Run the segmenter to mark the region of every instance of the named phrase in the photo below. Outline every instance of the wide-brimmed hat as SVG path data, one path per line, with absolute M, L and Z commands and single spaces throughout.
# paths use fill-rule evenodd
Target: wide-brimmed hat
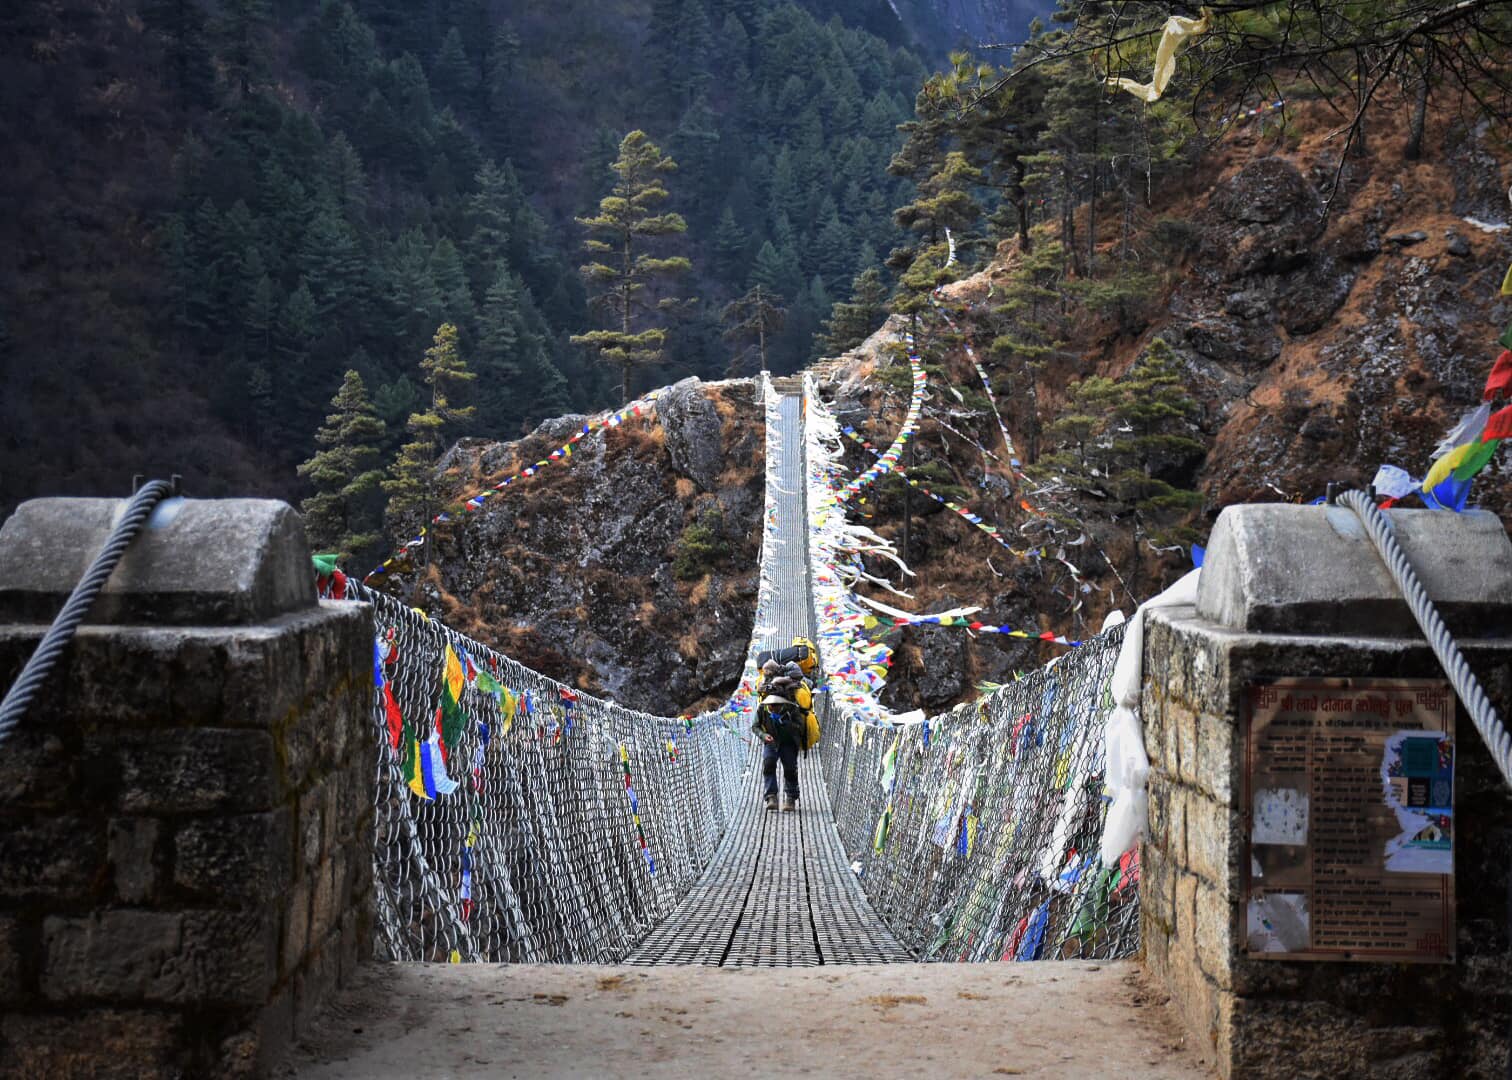
M 774 694 L 766 696 L 761 702 L 762 705 L 789 705 L 793 704 L 790 700 Z

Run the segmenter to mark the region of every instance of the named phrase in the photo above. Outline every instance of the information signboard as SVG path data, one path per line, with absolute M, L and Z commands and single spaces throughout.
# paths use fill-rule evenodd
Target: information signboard
M 1243 949 L 1254 959 L 1451 962 L 1454 957 L 1453 888 L 1454 698 L 1446 681 L 1288 677 L 1253 682 L 1248 686 L 1244 751 Z

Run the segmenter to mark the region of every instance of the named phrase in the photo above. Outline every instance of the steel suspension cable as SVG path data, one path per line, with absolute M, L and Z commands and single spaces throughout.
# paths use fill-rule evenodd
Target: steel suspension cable
M 1363 491 L 1347 491 L 1337 495 L 1337 501 L 1353 510 L 1359 518 L 1405 598 L 1415 618 L 1493 757 L 1506 783 L 1512 788 L 1512 734 L 1501 720 L 1418 578 L 1384 514 Z
M 0 705 L 0 744 L 8 739 L 59 659 L 122 556 L 158 504 L 173 493 L 173 485 L 167 481 L 158 480 L 146 483 L 132 497 L 99 553 L 73 591 Z

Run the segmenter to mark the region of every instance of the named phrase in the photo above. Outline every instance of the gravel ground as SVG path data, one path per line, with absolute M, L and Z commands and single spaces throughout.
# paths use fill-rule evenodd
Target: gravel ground
M 1173 1017 L 1133 963 L 1044 962 L 1021 964 L 937 964 L 734 970 L 700 967 L 370 965 L 327 1009 L 291 1056 L 281 1074 L 309 1080 L 402 1080 L 474 1077 L 821 1077 L 910 1077 L 1211 1078 L 1212 1064 L 1188 1048 Z

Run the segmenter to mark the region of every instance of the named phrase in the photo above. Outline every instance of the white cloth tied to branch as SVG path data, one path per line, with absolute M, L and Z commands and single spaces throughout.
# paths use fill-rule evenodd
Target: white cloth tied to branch
M 1162 96 L 1174 72 L 1178 53 L 1189 40 L 1206 33 L 1209 29 L 1210 13 L 1205 8 L 1198 20 L 1174 15 L 1169 17 L 1164 25 L 1161 39 L 1158 45 L 1151 80 L 1146 83 L 1139 83 L 1130 78 L 1110 76 L 1106 79 L 1107 84 L 1124 90 L 1148 103 L 1155 103 Z

